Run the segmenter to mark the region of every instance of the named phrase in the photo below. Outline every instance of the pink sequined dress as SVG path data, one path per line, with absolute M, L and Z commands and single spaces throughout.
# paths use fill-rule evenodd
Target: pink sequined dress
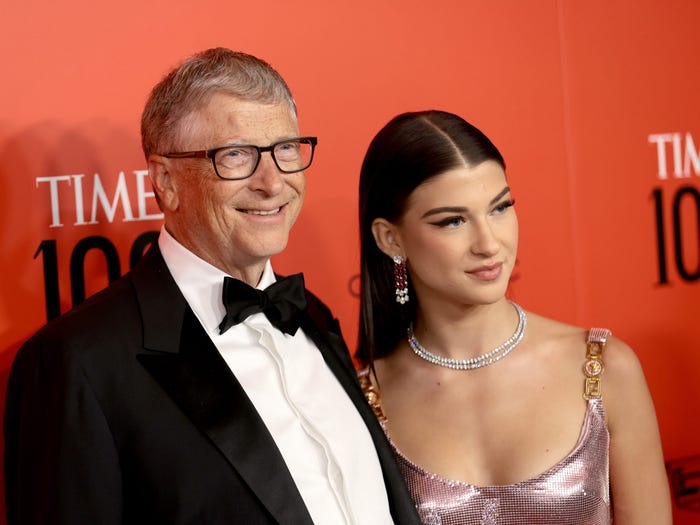
M 587 408 L 577 443 L 569 454 L 555 465 L 536 477 L 515 484 L 502 486 L 477 486 L 464 482 L 451 480 L 426 471 L 406 458 L 392 441 L 396 458 L 423 523 L 429 525 L 610 525 L 611 519 L 609 484 L 609 433 L 605 422 L 599 382 L 602 368 L 590 367 L 591 358 L 587 354 L 586 390 Z M 360 374 L 366 394 L 376 413 L 381 414 L 376 390 L 367 391 L 368 380 Z M 589 352 L 592 342 L 598 344 L 601 353 L 605 338 L 601 343 L 589 337 Z M 590 387 L 591 380 L 598 383 Z

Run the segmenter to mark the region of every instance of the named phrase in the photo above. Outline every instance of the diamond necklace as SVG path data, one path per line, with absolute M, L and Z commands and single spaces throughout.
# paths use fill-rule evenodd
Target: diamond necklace
M 518 324 L 512 336 L 499 346 L 479 356 L 466 359 L 456 359 L 444 357 L 430 352 L 422 346 L 416 338 L 413 332 L 413 326 L 410 322 L 407 332 L 408 343 L 414 353 L 423 359 L 437 365 L 457 370 L 469 370 L 478 368 L 492 364 L 506 356 L 517 347 L 524 337 L 527 325 L 527 316 L 524 310 L 520 306 L 513 302 L 511 303 L 518 313 Z

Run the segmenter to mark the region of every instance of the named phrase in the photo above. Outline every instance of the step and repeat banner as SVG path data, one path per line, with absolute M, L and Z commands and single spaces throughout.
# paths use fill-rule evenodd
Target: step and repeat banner
M 328 1 L 244 3 L 124 0 L 116 7 L 85 1 L 53 2 L 30 0 L 6 5 L 0 18 L 0 46 L 3 56 L 0 108 L 0 393 L 2 403 L 11 361 L 22 342 L 41 326 L 128 271 L 158 233 L 161 221 L 140 149 L 139 116 L 150 88 L 182 58 L 208 47 L 223 46 L 255 54 L 269 61 L 288 81 L 297 99 L 302 133 L 319 136 L 318 156 L 308 174 L 307 199 L 286 251 L 273 261 L 280 273 L 304 271 L 308 283 L 337 313 L 350 347 L 354 346 L 358 315 L 357 181 L 361 159 L 372 136 L 396 113 L 432 108 L 458 113 L 485 131 L 503 152 L 519 215 L 522 240 L 511 293 L 525 308 L 575 325 L 608 327 L 637 351 L 655 400 L 678 524 L 697 523 L 700 518 L 700 422 L 695 414 L 700 395 L 700 58 L 700 3 L 693 0 L 655 1 L 456 0 L 427 3 L 416 0 L 333 2 Z

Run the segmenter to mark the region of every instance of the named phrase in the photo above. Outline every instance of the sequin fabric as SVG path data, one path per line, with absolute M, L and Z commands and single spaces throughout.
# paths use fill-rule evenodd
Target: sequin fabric
M 515 484 L 502 486 L 476 486 L 464 482 L 451 480 L 426 471 L 406 458 L 388 436 L 399 466 L 424 525 L 608 525 L 612 524 L 609 485 L 609 432 L 605 422 L 603 405 L 599 392 L 594 396 L 586 396 L 587 407 L 577 443 L 569 454 L 555 465 L 536 477 Z M 386 432 L 386 419 L 381 408 L 381 396 L 369 379 L 369 371 L 365 369 L 359 373 L 360 382 L 369 402 Z M 587 343 L 599 344 L 601 352 L 610 331 L 603 329 L 592 329 Z
M 428 525 L 570 525 L 609 525 L 611 521 L 610 511 L 608 455 L 609 435 L 605 422 L 601 398 L 589 400 L 578 442 L 570 454 L 554 466 L 536 477 L 516 484 L 504 486 L 477 486 L 443 478 L 438 475 L 427 472 L 407 459 L 392 443 L 396 457 L 423 524 Z

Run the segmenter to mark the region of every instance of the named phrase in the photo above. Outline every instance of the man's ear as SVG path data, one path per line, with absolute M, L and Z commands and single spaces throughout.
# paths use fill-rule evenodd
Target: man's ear
M 167 158 L 155 154 L 149 155 L 148 164 L 149 177 L 154 190 L 158 197 L 159 204 L 163 210 L 174 211 L 179 207 L 179 195 L 177 190 L 177 186 L 170 171 L 171 165 Z
M 384 253 L 391 258 L 398 254 L 404 256 L 400 240 L 400 236 L 396 227 L 390 222 L 383 218 L 378 218 L 373 221 L 371 228 L 377 247 Z

